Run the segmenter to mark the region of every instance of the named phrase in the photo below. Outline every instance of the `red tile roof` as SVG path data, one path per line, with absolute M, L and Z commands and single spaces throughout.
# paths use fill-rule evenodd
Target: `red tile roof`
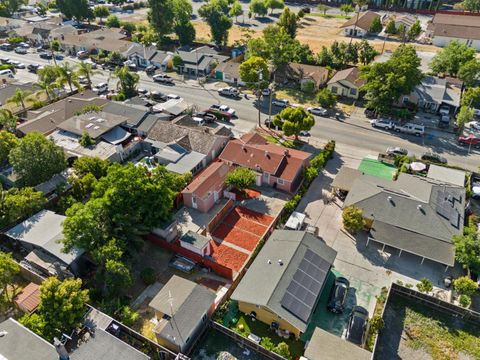
M 31 313 L 36 310 L 40 303 L 40 290 L 39 285 L 34 283 L 30 283 L 23 289 L 21 293 L 19 293 L 15 299 L 15 303 L 21 310 L 26 312 Z
M 312 154 L 297 150 L 288 149 L 278 145 L 268 143 L 264 138 L 255 133 L 250 133 L 243 136 L 239 139 L 231 140 L 225 148 L 219 158 L 226 161 L 258 171 L 268 172 L 274 176 L 289 181 L 293 181 L 296 175 L 301 168 L 304 161 L 309 158 Z
M 210 192 L 216 190 L 221 190 L 224 184 L 225 179 L 227 174 L 231 169 L 232 167 L 221 161 L 218 161 L 213 163 L 204 170 L 194 178 L 192 182 L 181 192 L 184 193 L 195 193 L 196 197 L 203 198 Z

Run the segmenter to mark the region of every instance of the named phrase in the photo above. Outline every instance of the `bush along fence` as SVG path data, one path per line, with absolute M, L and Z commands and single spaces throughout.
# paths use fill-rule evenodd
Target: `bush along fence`
M 285 203 L 281 220 L 284 223 L 293 212 L 295 210 L 303 196 L 305 195 L 309 188 L 312 183 L 318 175 L 320 171 L 324 168 L 327 163 L 333 156 L 335 148 L 335 140 L 330 140 L 325 146 L 321 152 L 317 155 L 310 161 L 310 165 L 304 170 L 303 182 L 300 187 L 296 195 L 293 196 L 289 201 Z

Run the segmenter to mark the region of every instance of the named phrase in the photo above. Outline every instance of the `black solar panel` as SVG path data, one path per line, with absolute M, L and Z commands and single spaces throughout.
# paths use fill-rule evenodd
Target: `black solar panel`
M 325 260 L 310 250 L 307 250 L 294 275 L 281 301 L 282 306 L 296 316 L 305 322 L 307 322 L 312 312 L 325 280 L 331 265 Z
M 451 225 L 457 228 L 459 227 L 460 219 L 460 215 L 456 209 L 453 209 L 453 210 L 450 215 L 450 221 Z

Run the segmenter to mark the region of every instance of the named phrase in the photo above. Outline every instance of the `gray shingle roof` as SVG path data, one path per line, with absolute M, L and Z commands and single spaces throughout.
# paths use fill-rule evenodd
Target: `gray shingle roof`
M 206 237 L 202 235 L 189 230 L 189 231 L 180 238 L 180 241 L 187 243 L 198 249 L 202 249 L 206 246 L 205 245 L 209 243 L 209 239 Z
M 303 321 L 281 306 L 283 296 L 307 250 L 309 249 L 332 265 L 337 253 L 317 237 L 309 233 L 302 231 L 275 230 L 270 237 L 256 258 L 232 295 L 232 299 L 252 304 L 266 307 L 301 331 L 305 331 L 308 324 Z M 278 260 L 282 261 L 283 265 L 279 264 Z
M 107 113 L 123 116 L 127 118 L 127 125 L 133 126 L 135 127 L 139 125 L 149 114 L 148 110 L 144 106 L 128 105 L 117 102 L 109 102 L 104 106 L 103 111 Z

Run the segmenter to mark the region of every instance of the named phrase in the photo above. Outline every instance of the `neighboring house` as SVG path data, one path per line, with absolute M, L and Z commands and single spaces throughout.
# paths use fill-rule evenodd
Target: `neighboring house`
M 42 210 L 28 219 L 18 224 L 5 232 L 6 236 L 17 243 L 24 249 L 29 252 L 24 261 L 28 262 L 35 269 L 46 277 L 51 276 L 66 277 L 80 273 L 82 264 L 81 257 L 84 252 L 82 249 L 75 249 L 68 253 L 62 251 L 64 245 L 60 242 L 63 238 L 63 223 L 66 217 L 47 210 Z
M 198 233 L 188 230 L 179 240 L 181 247 L 186 249 L 190 251 L 203 257 L 210 256 L 212 251 L 210 241 L 210 239 Z
M 314 331 L 312 336 L 305 350 L 304 357 L 308 360 L 372 360 L 372 353 L 336 335 L 317 327 Z
M 399 15 L 394 17 L 394 20 L 396 29 L 398 29 L 402 24 L 407 32 L 411 27 L 417 20 L 417 18 L 411 15 L 407 14 L 402 14 L 404 15 Z
M 319 88 L 326 84 L 328 80 L 329 72 L 327 68 L 319 66 L 311 65 L 307 65 L 295 63 L 288 63 L 282 71 L 278 71 L 275 75 L 276 81 L 281 83 L 288 82 L 294 82 L 302 87 L 305 83 L 309 81 L 313 81 L 315 85 L 314 90 Z
M 163 121 L 158 121 L 152 128 L 148 134 L 145 144 L 151 152 L 158 163 L 166 165 L 167 170 L 180 174 L 188 172 L 195 174 L 205 167 L 215 159 L 225 146 L 229 140 L 229 136 L 218 135 L 204 127 L 198 126 L 196 128 L 178 125 L 174 123 Z
M 207 288 L 194 282 L 175 275 L 173 275 L 152 300 L 149 305 L 154 311 L 157 322 L 154 331 L 158 343 L 176 352 L 186 353 L 191 348 L 197 337 L 208 324 L 208 320 L 215 308 L 215 293 Z
M 11 32 L 24 26 L 28 23 L 23 20 L 4 17 L 0 17 L 0 34 L 3 34 L 4 36 L 8 36 L 8 33 L 12 33 Z
M 60 42 L 62 49 L 71 54 L 76 54 L 78 51 L 97 52 L 101 50 L 108 53 L 116 51 L 114 52 L 125 53 L 133 44 L 132 42 L 125 40 L 126 36 L 123 30 L 116 28 L 101 28 L 101 29 L 80 34 L 65 34 Z
M 150 63 L 149 61 L 151 57 L 153 57 L 158 51 L 156 46 L 146 46 L 136 43 L 132 43 L 128 50 L 123 53 L 126 58 L 131 61 L 137 66 L 141 68 L 147 67 Z
M 244 134 L 240 139 L 231 140 L 227 145 L 219 158 L 230 165 L 246 167 L 256 172 L 257 176 L 256 181 L 256 186 L 268 185 L 283 191 L 290 192 L 294 192 L 301 183 L 303 170 L 308 165 L 311 154 L 306 152 L 285 148 L 279 145 L 268 143 L 261 135 L 254 133 Z
M 211 164 L 194 178 L 191 182 L 182 192 L 183 199 L 185 206 L 193 208 L 205 213 L 209 211 L 219 199 L 223 198 L 223 192 L 226 186 L 225 183 L 226 176 L 232 169 L 232 167 L 221 161 L 217 161 Z
M 61 173 L 53 175 L 52 178 L 42 183 L 35 186 L 34 189 L 39 192 L 40 192 L 49 200 L 56 198 L 58 194 L 55 193 L 58 191 L 65 191 L 70 190 L 71 186 L 68 181 L 68 170 Z
M 180 56 L 182 60 L 182 64 L 177 67 L 177 71 L 182 74 L 197 76 L 208 76 L 217 65 L 228 60 L 228 56 L 221 55 L 214 49 L 207 46 L 202 46 L 195 49 L 186 48 L 181 48 L 177 50 L 176 54 Z
M 468 15 L 461 15 L 443 14 L 437 13 L 427 28 L 427 35 L 432 41 L 433 45 L 444 47 L 448 45 L 451 41 L 456 40 L 479 51 L 480 51 L 480 19 L 478 16 Z
M 452 241 L 453 235 L 462 235 L 465 216 L 465 188 L 427 178 L 401 173 L 396 181 L 392 181 L 366 175 L 360 175 L 353 183 L 344 202 L 344 208 L 353 205 L 362 209 L 366 226 L 369 230 L 367 245 L 370 240 L 399 250 L 400 254 L 404 251 L 422 257 L 422 264 L 425 258 L 448 266 L 454 266 L 455 260 L 455 247 Z
M 234 60 L 230 60 L 220 64 L 215 68 L 215 79 L 234 85 L 243 86 L 246 84 L 241 80 L 240 71 L 240 65 L 242 64 Z
M 360 71 L 356 66 L 351 68 L 339 71 L 332 77 L 328 83 L 327 87 L 333 94 L 350 98 L 356 99 L 360 98 L 359 97 L 360 88 L 365 84 L 365 80 L 360 78 Z
M 421 84 L 415 87 L 411 94 L 402 97 L 401 105 L 405 105 L 414 104 L 423 110 L 429 112 L 436 113 L 442 105 L 448 105 L 453 114 L 456 112 L 460 105 L 460 101 L 462 90 L 462 82 L 456 79 L 450 78 L 441 78 L 434 76 L 427 75 L 422 80 Z
M 231 299 L 236 300 L 240 311 L 268 325 L 279 334 L 286 335 L 292 334 L 297 338 L 306 331 L 317 305 L 337 253 L 317 237 L 310 233 L 303 231 L 275 230 L 262 248 L 233 293 Z
M 380 15 L 374 12 L 370 11 L 366 11 L 358 15 L 358 21 L 357 19 L 357 15 L 355 14 L 340 27 L 343 28 L 344 36 L 362 37 L 366 36 L 369 32 L 374 19 L 380 18 Z
M 36 110 L 28 110 L 24 118 L 26 121 L 17 126 L 17 131 L 20 137 L 32 132 L 39 132 L 45 135 L 52 133 L 60 123 L 72 117 L 86 105 L 92 105 L 103 106 L 109 101 L 100 97 L 90 90 L 86 90 L 55 102 Z
M 439 181 L 445 183 L 454 185 L 460 187 L 464 187 L 466 182 L 466 172 L 464 171 L 434 164 L 430 164 L 428 170 L 427 174 L 427 178 Z
M 147 107 L 139 105 L 122 103 L 120 102 L 112 102 L 107 103 L 102 109 L 104 112 L 124 117 L 128 120 L 122 126 L 128 130 L 133 133 L 137 133 L 137 129 L 140 124 L 150 115 L 151 115 L 150 111 Z

